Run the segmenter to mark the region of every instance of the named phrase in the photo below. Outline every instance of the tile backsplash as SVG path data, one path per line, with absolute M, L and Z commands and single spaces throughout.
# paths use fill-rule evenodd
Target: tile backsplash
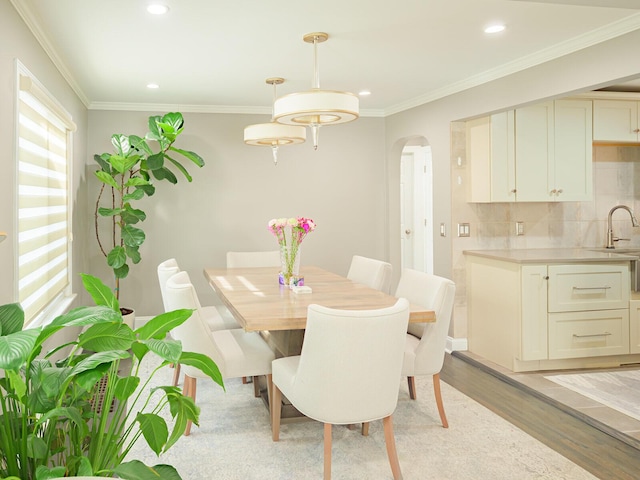
M 466 338 L 466 274 L 463 250 L 498 249 L 598 247 L 605 247 L 607 216 L 611 208 L 620 204 L 629 206 L 640 220 L 640 147 L 597 146 L 593 148 L 593 200 L 586 202 L 522 203 L 467 203 L 466 198 L 468 175 L 466 156 L 465 122 L 457 122 L 451 125 L 452 150 L 451 169 L 452 191 L 451 226 L 461 223 L 470 223 L 470 237 L 452 237 L 453 279 L 457 284 L 456 306 L 454 316 L 454 337 Z M 613 231 L 617 237 L 630 239 L 616 243 L 620 247 L 640 247 L 640 228 L 633 228 L 628 213 L 619 209 L 613 216 Z M 524 235 L 516 236 L 516 222 L 524 222 Z

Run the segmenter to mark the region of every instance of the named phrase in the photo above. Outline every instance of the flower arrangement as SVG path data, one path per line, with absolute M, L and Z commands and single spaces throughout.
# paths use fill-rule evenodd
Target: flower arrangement
M 280 247 L 282 271 L 280 274 L 280 283 L 287 286 L 303 284 L 303 280 L 298 278 L 299 252 L 300 245 L 307 234 L 315 230 L 316 226 L 315 222 L 311 219 L 303 217 L 294 217 L 290 218 L 281 218 L 273 219 L 268 222 L 268 229 L 276 238 Z

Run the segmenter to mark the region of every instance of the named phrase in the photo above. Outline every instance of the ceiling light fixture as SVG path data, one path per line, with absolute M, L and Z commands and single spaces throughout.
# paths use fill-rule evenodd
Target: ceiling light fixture
M 272 149 L 274 164 L 277 165 L 278 157 L 278 148 L 282 145 L 289 145 L 302 143 L 306 141 L 306 131 L 304 126 L 294 125 L 287 125 L 274 122 L 273 112 L 271 122 L 267 123 L 250 125 L 244 128 L 244 141 L 247 145 L 262 146 L 270 146 Z M 273 99 L 276 100 L 276 86 L 284 83 L 284 79 L 279 77 L 275 77 L 266 79 L 266 83 L 273 86 Z
M 148 85 L 147 83 L 147 88 L 150 89 L 158 89 L 159 87 L 159 85 L 154 83 L 149 83 Z
M 161 15 L 165 14 L 169 11 L 169 7 L 165 5 L 159 4 L 151 4 L 147 6 L 147 12 L 156 15 Z
M 317 44 L 328 40 L 328 33 L 317 32 L 304 35 L 303 40 L 314 45 L 314 71 L 312 89 L 308 91 L 289 94 L 277 99 L 274 104 L 274 118 L 277 123 L 292 125 L 308 125 L 311 129 L 313 138 L 314 150 L 318 147 L 319 128 L 324 125 L 332 125 L 356 120 L 359 116 L 359 98 L 352 93 L 320 89 L 317 53 Z

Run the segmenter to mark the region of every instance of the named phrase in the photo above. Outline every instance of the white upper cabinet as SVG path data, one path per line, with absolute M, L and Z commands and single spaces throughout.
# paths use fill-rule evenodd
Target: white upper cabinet
M 591 200 L 592 193 L 592 102 L 588 100 L 560 100 L 553 102 L 547 102 L 478 119 L 467 122 L 467 153 L 470 176 L 468 194 L 468 202 L 546 202 Z
M 631 100 L 594 100 L 593 105 L 594 116 L 593 139 L 594 142 L 629 143 L 636 143 L 640 142 L 639 118 L 639 108 L 640 102 Z
M 555 105 L 555 148 L 553 166 L 553 186 L 551 190 L 559 201 L 586 201 L 591 200 L 593 195 L 592 160 L 593 151 L 592 142 L 592 100 L 556 100 Z

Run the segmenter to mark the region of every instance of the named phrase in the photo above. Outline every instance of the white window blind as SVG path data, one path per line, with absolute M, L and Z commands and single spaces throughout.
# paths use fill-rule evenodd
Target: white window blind
M 17 168 L 18 192 L 18 299 L 25 312 L 25 320 L 29 322 L 67 292 L 70 282 L 70 217 L 69 206 L 70 152 L 70 135 L 75 126 L 66 112 L 34 79 L 23 72 L 19 72 Z

